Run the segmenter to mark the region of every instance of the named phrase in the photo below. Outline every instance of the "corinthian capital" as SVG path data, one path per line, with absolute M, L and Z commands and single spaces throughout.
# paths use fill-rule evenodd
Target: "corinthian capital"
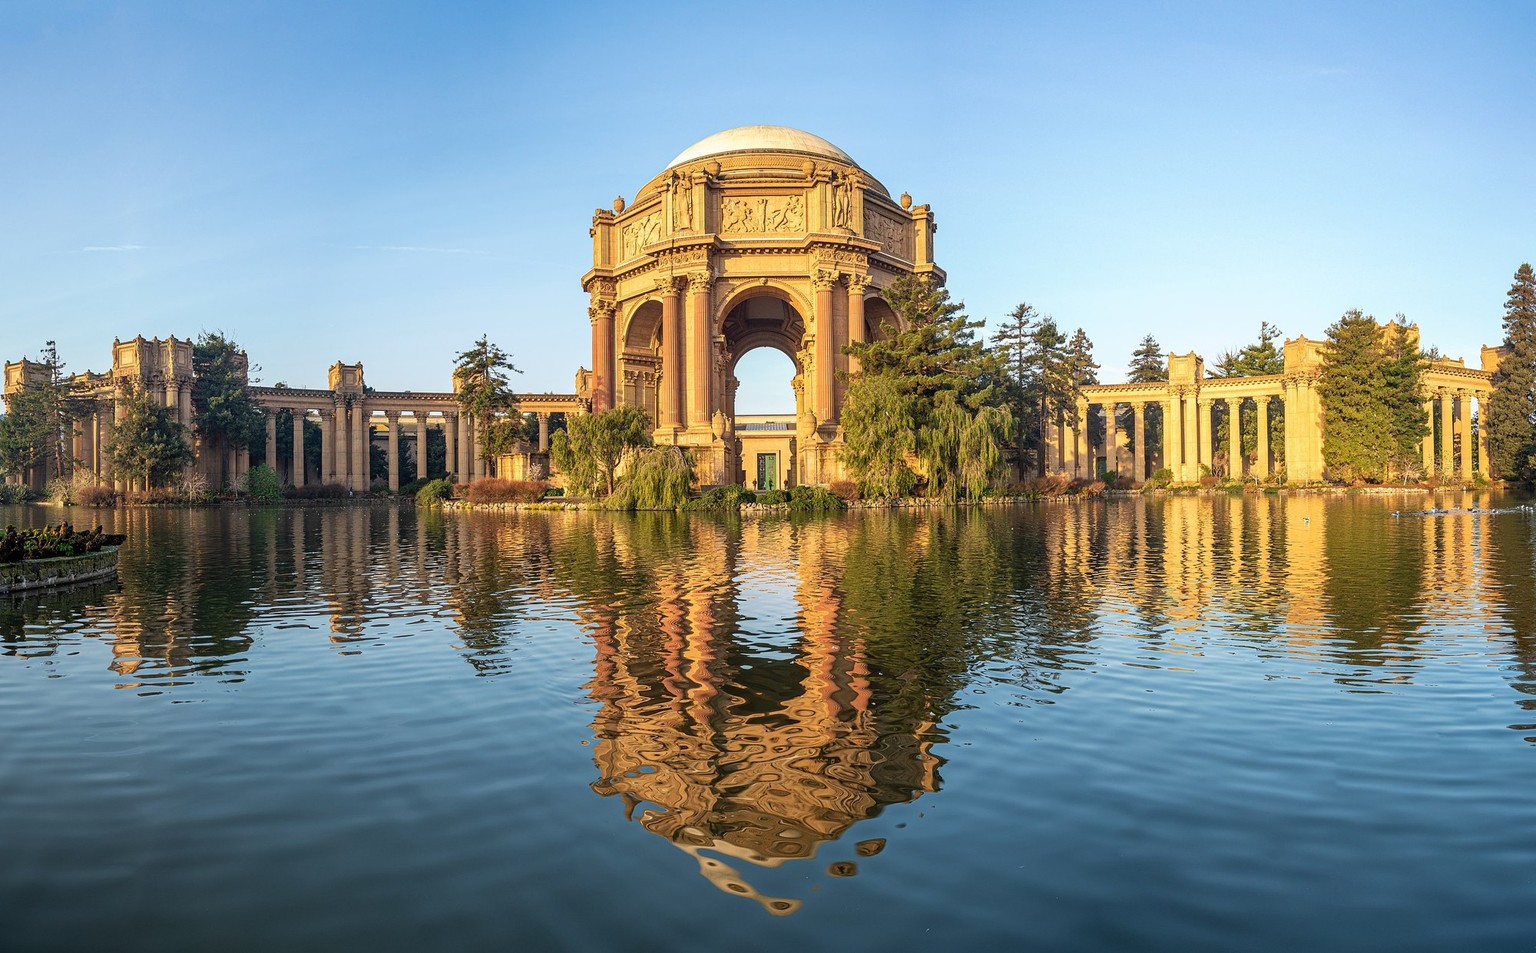
M 692 273 L 684 276 L 689 292 L 693 294 L 707 293 L 712 289 L 713 277 L 706 273 Z
M 814 289 L 818 291 L 831 290 L 836 284 L 839 278 L 839 274 L 836 270 L 828 269 L 819 269 L 814 273 L 812 281 Z
M 614 316 L 616 309 L 614 302 L 601 301 L 593 304 L 587 309 L 590 321 L 594 326 L 601 320 L 607 319 L 611 320 Z

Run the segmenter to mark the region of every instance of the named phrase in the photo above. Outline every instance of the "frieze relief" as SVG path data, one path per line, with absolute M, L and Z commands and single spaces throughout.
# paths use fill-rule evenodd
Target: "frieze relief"
M 799 195 L 725 198 L 721 205 L 721 234 L 800 233 L 805 231 L 805 200 Z
M 623 230 L 623 246 L 625 259 L 633 258 L 639 255 L 642 248 L 659 240 L 662 234 L 662 221 L 661 212 L 658 208 L 637 221 L 625 226 Z
M 880 243 L 885 253 L 909 260 L 911 256 L 909 245 L 909 227 L 901 223 L 872 211 L 866 211 L 865 236 Z

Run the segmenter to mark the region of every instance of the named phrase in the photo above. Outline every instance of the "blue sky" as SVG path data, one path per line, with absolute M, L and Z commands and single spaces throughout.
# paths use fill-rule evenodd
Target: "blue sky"
M 106 367 L 111 338 L 225 331 L 248 349 L 266 381 L 320 387 L 332 361 L 361 361 L 378 389 L 446 389 L 453 356 L 484 332 L 514 355 L 524 391 L 568 391 L 590 345 L 580 276 L 590 263 L 590 211 L 634 192 L 688 144 L 721 129 L 758 122 L 800 127 L 837 143 L 890 188 L 935 207 L 938 260 L 973 317 L 998 319 L 1023 300 L 1090 335 L 1106 379 L 1117 379 L 1141 335 L 1209 357 L 1254 339 L 1261 321 L 1316 338 L 1347 308 L 1417 321 L 1426 342 L 1475 364 L 1478 346 L 1499 339 L 1501 306 L 1516 266 L 1536 256 L 1536 4 L 1014 4 L 651 4 L 100 2 L 10 0 L 0 17 L 0 357 L 32 356 L 51 337 L 72 369 Z M 742 411 L 790 404 L 787 362 L 745 360 Z

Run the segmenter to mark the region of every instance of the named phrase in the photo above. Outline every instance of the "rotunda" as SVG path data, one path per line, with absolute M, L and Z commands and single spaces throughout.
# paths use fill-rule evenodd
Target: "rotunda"
M 595 412 L 619 405 L 638 405 L 650 414 L 657 444 L 690 447 L 702 485 L 746 482 L 735 423 L 736 363 L 745 353 L 760 347 L 777 348 L 793 362 L 796 411 L 789 472 L 791 483 L 825 483 L 841 477 L 839 415 L 847 374 L 858 371 L 843 346 L 868 339 L 894 319 L 879 292 L 903 274 L 927 275 L 942 283 L 945 274 L 933 262 L 933 212 L 902 194 L 899 200 L 843 150 L 819 136 L 788 127 L 756 125 L 721 131 L 686 148 L 627 201 L 623 196 L 592 215 L 593 265 L 581 281 L 590 298 L 593 364 L 582 384 Z

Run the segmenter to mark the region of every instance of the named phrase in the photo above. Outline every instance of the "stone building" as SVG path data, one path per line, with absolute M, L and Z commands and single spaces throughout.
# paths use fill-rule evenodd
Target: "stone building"
M 1091 480 L 1111 472 L 1138 484 L 1158 469 L 1168 468 L 1174 482 L 1194 482 L 1219 470 L 1236 478 L 1267 480 L 1279 469 L 1293 483 L 1317 482 L 1325 477 L 1323 406 L 1316 390 L 1323 343 L 1301 336 L 1283 343 L 1284 371 L 1277 375 L 1223 378 L 1206 376 L 1204 360 L 1196 353 L 1168 355 L 1168 381 L 1087 386 L 1081 389 L 1072 413 L 1059 407 L 1045 429 L 1046 472 Z M 1478 368 L 1467 367 L 1462 359 L 1439 358 L 1429 363 L 1422 377 L 1425 414 L 1430 427 L 1419 454 L 1424 473 L 1465 481 L 1489 475 L 1486 438 L 1479 430 L 1475 449 L 1472 419 L 1492 393 L 1491 379 L 1503 351 L 1499 347 L 1483 347 Z M 1161 416 L 1161 440 L 1149 447 L 1146 441 L 1148 412 Z M 1255 452 L 1245 455 L 1240 443 L 1242 430 L 1255 428 L 1257 437 Z M 1216 446 L 1217 425 L 1236 418 L 1245 422 L 1242 427 L 1226 426 L 1227 446 Z M 1284 443 L 1275 447 L 1269 438 L 1282 418 Z
M 403 483 L 427 476 L 426 434 L 429 428 L 441 429 L 446 442 L 446 473 L 462 480 L 497 474 L 518 478 L 547 475 L 550 414 L 583 412 L 586 404 L 574 394 L 519 394 L 520 411 L 536 415 L 540 428 L 537 442 L 488 463 L 477 454 L 475 418 L 460 413 L 453 392 L 377 392 L 365 385 L 362 363 L 331 365 L 326 389 L 251 386 L 248 392 L 265 413 L 265 443 L 257 452 L 288 484 L 299 486 L 314 483 L 337 484 L 357 493 L 371 487 L 371 447 L 377 443 L 385 452 L 387 485 L 393 492 Z M 122 399 L 135 390 L 147 393 L 163 406 L 172 407 L 192 446 L 196 459 L 185 475 L 200 473 L 207 485 L 216 489 L 239 484 L 251 466 L 250 447 L 233 447 L 220 451 L 205 447 L 195 433 L 193 403 L 195 376 L 191 339 L 146 339 L 141 336 L 113 343 L 111 370 L 104 373 L 84 372 L 69 379 L 75 396 L 84 400 L 87 409 L 67 439 L 66 475 L 89 472 L 96 482 L 124 491 L 145 489 L 114 474 L 106 451 L 123 412 Z M 321 451 L 318 466 L 303 464 L 303 453 L 278 453 L 277 422 L 282 411 L 289 417 L 294 439 L 290 446 L 303 447 L 306 420 L 318 425 Z M 24 360 L 5 364 L 4 392 L 7 398 L 47 371 L 44 364 Z M 40 491 L 59 473 L 51 458 L 12 479 Z M 415 466 L 407 472 L 402 449 L 410 446 Z
M 593 264 L 581 282 L 590 299 L 592 338 L 591 402 L 595 411 L 622 404 L 642 406 L 655 422 L 656 443 L 691 448 L 701 484 L 735 483 L 743 474 L 734 407 L 737 361 L 760 346 L 777 349 L 789 357 L 795 367 L 795 483 L 826 483 L 841 476 L 839 415 L 845 384 L 840 374 L 858 371 L 842 347 L 867 339 L 892 317 L 880 290 L 908 273 L 945 279 L 933 258 L 934 217 L 926 205 L 913 205 L 909 195 L 893 198 L 885 186 L 836 145 L 809 133 L 778 126 L 745 126 L 712 135 L 685 149 L 626 202 L 622 196 L 592 218 Z

